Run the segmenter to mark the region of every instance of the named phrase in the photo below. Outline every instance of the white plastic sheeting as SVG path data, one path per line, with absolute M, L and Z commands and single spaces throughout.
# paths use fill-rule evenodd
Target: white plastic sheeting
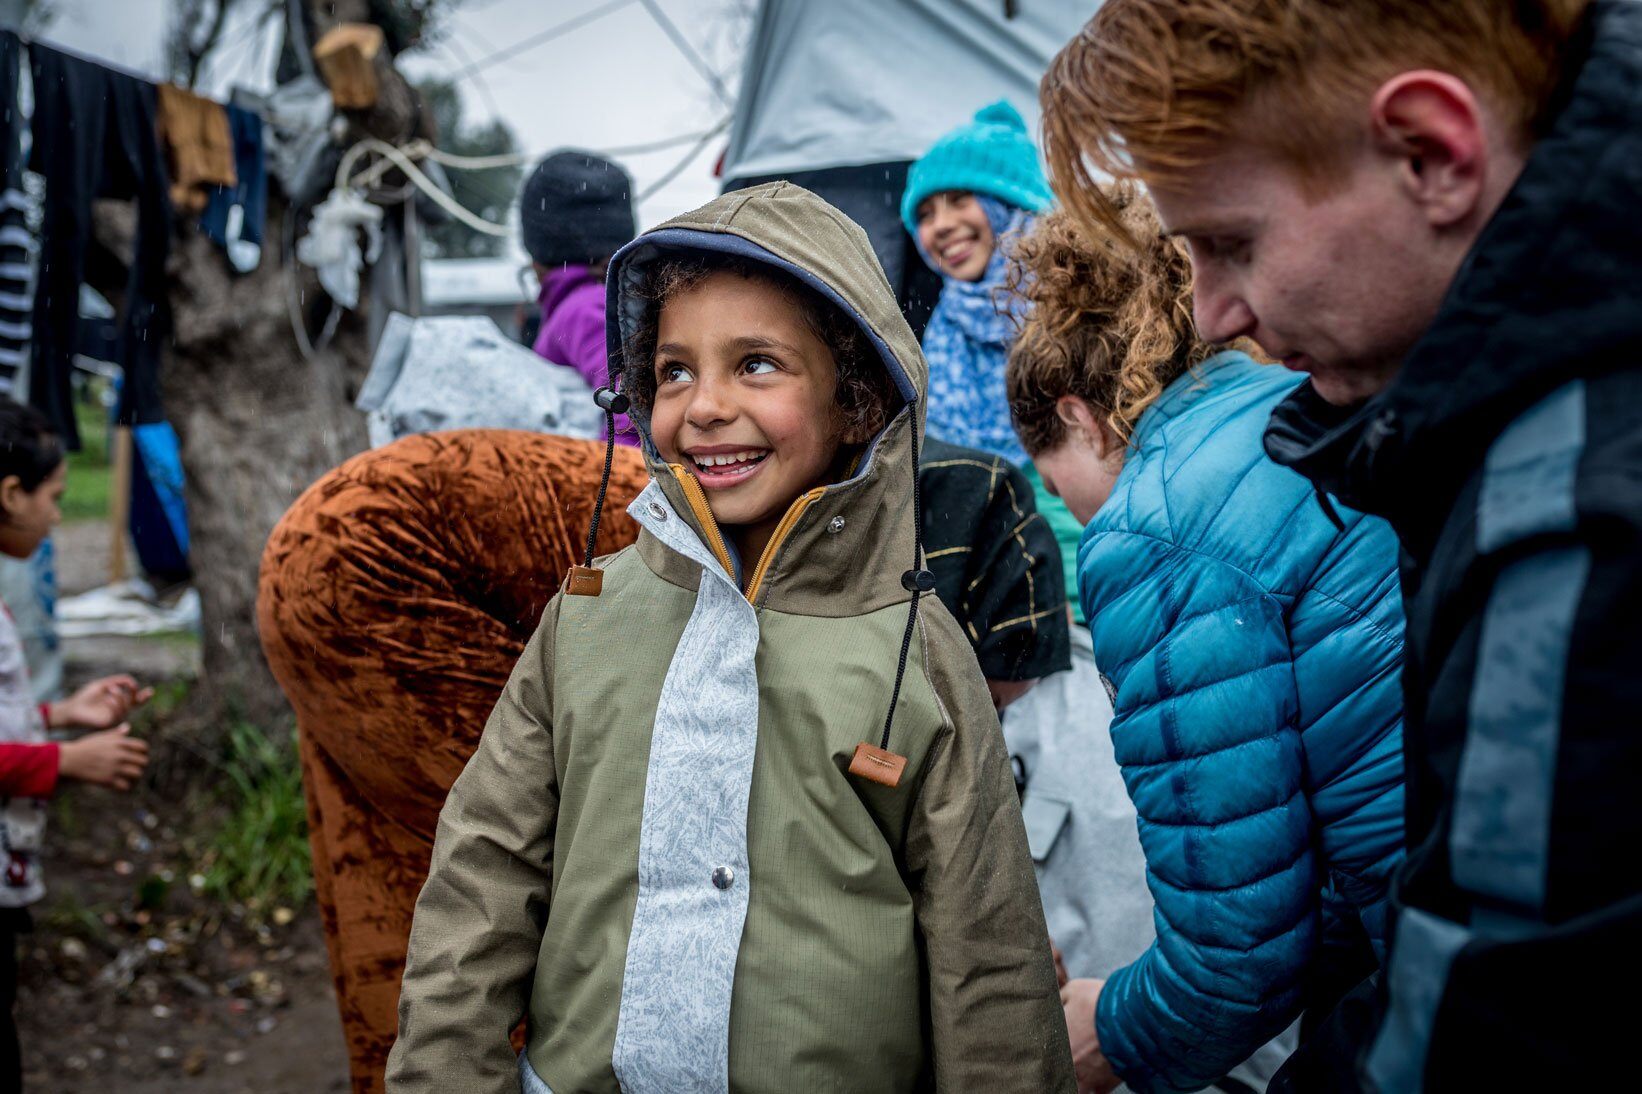
M 132 579 L 63 599 L 57 606 L 58 629 L 64 639 L 100 636 L 138 636 L 167 633 L 198 633 L 200 625 L 200 600 L 196 590 L 188 587 L 170 605 L 163 602 L 152 586 L 140 579 Z
M 306 234 L 296 242 L 297 260 L 316 269 L 321 286 L 340 305 L 352 310 L 358 306 L 360 275 L 363 265 L 376 263 L 382 249 L 383 210 L 356 193 L 335 189 L 314 210 Z M 360 228 L 366 232 L 367 246 L 362 254 L 358 239 Z
M 969 120 L 977 108 L 1006 97 L 1036 127 L 1039 82 L 1050 60 L 1099 8 L 1097 0 L 881 0 L 763 0 L 747 58 L 723 173 L 726 179 L 809 169 L 917 159 L 942 133 Z
M 504 428 L 593 439 L 605 437 L 605 415 L 594 403 L 591 389 L 574 369 L 550 363 L 506 336 L 489 317 L 441 316 L 416 319 L 395 312 L 389 319 L 355 406 L 367 413 L 370 442 L 374 448 L 409 434 L 461 428 Z

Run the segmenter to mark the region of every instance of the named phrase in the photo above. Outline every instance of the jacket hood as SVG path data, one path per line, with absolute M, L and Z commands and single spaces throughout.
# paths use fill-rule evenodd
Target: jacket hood
M 643 234 L 615 255 L 607 279 L 607 340 L 612 376 L 620 372 L 624 346 L 643 321 L 649 303 L 635 292 L 654 263 L 671 254 L 711 252 L 763 262 L 797 279 L 844 310 L 866 332 L 903 403 L 883 430 L 867 445 L 850 478 L 810 492 L 796 501 L 762 559 L 731 559 L 698 487 L 689 474 L 662 461 L 650 436 L 648 418 L 634 407 L 651 473 L 673 507 L 732 571 L 738 560 L 744 568 L 743 584 L 754 603 L 812 615 L 849 615 L 907 599 L 900 577 L 914 559 L 913 426 L 921 430 L 928 368 L 864 231 L 841 212 L 809 191 L 784 181 L 732 192 Z M 639 548 L 657 571 L 686 580 L 676 556 L 643 537 Z
M 1307 383 L 1276 409 L 1265 442 L 1268 454 L 1355 508 L 1388 517 L 1417 543 L 1429 537 L 1494 438 L 1510 420 L 1570 380 L 1637 366 L 1636 347 L 1642 343 L 1642 285 L 1637 256 L 1642 253 L 1642 220 L 1636 214 L 1642 178 L 1642 3 L 1600 0 L 1591 7 L 1552 127 L 1536 144 L 1519 179 L 1480 236 L 1452 284 L 1437 317 L 1386 391 L 1355 408 L 1331 408 Z M 1417 512 L 1408 502 L 1413 497 L 1428 506 Z

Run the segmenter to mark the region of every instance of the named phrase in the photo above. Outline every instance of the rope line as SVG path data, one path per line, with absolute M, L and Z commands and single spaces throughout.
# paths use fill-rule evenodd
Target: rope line
M 634 4 L 639 0 L 611 0 L 599 7 L 549 27 L 538 33 L 484 57 L 458 71 L 449 78 L 454 82 L 459 82 L 497 63 L 509 59 L 538 45 L 567 33 L 622 8 Z

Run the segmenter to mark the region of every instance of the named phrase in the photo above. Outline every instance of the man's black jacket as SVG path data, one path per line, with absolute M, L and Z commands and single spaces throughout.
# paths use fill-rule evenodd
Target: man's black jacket
M 1407 615 L 1405 740 L 1409 858 L 1399 878 L 1394 943 L 1378 1015 L 1362 1047 L 1363 1079 L 1389 1094 L 1426 1089 L 1603 1089 L 1631 1071 L 1642 991 L 1642 1 L 1604 0 L 1593 5 L 1553 121 L 1535 145 L 1523 174 L 1470 253 L 1434 322 L 1388 389 L 1359 409 L 1334 412 L 1306 384 L 1273 415 L 1267 451 L 1352 507 L 1387 517 L 1399 534 Z

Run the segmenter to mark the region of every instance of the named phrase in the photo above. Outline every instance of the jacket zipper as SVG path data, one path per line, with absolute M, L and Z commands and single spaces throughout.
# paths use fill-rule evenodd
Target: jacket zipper
M 725 571 L 734 580 L 735 569 L 703 490 L 698 481 L 681 465 L 669 464 L 695 514 L 702 525 L 708 540 L 708 545 Z
M 753 573 L 745 594 L 749 602 L 754 602 L 766 573 L 785 538 L 789 535 L 811 503 L 820 498 L 825 492 L 825 487 L 818 487 L 800 496 L 782 518 L 765 548 Z

